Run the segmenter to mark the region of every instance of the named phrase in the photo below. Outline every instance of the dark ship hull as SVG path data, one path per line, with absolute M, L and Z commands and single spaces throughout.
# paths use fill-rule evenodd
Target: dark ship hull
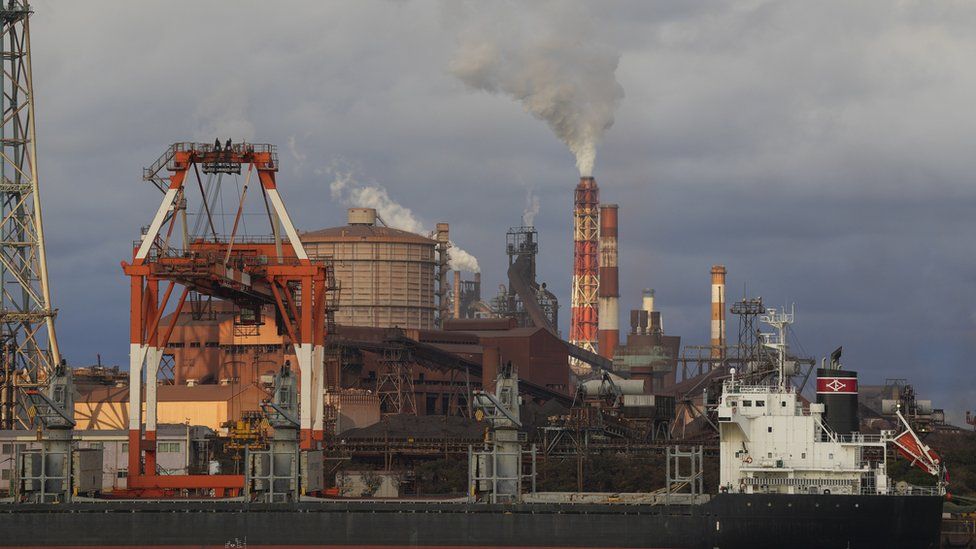
M 263 505 L 223 502 L 125 502 L 80 504 L 0 506 L 0 546 L 25 547 L 114 547 L 137 546 L 178 547 L 398 547 L 632 547 L 697 549 L 729 548 L 826 549 L 900 548 L 917 549 L 938 548 L 943 498 L 935 496 L 755 495 L 719 494 L 706 503 L 695 505 L 552 504 L 497 505 L 460 503 L 344 502 Z

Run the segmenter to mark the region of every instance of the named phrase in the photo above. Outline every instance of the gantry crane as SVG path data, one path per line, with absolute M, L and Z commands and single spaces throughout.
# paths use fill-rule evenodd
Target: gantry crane
M 300 447 L 306 451 L 320 446 L 323 436 L 322 369 L 326 331 L 326 294 L 333 289 L 331 269 L 323 262 L 310 260 L 289 217 L 276 185 L 277 153 L 273 145 L 241 143 L 221 145 L 219 141 L 213 144 L 175 143 L 144 174 L 144 179 L 153 182 L 165 195 L 147 231 L 134 248 L 132 263 L 122 262 L 123 271 L 130 277 L 131 307 L 129 394 L 129 455 L 128 488 L 146 495 L 193 489 L 212 490 L 215 495 L 234 495 L 245 486 L 242 475 L 177 476 L 156 474 L 156 380 L 162 356 L 190 291 L 226 300 L 259 318 L 263 306 L 274 306 L 278 327 L 294 350 L 300 375 Z M 244 168 L 247 172 L 231 234 L 218 235 L 210 218 L 210 235 L 196 236 L 186 235 L 187 178 L 194 173 L 202 198 L 202 209 L 209 219 L 213 206 L 199 174 L 241 174 Z M 270 238 L 243 238 L 237 233 L 253 172 L 257 174 L 266 214 L 273 233 Z M 160 324 L 176 285 L 183 286 L 167 327 Z M 181 223 L 185 230 L 181 247 L 170 242 L 175 229 Z M 145 372 L 145 431 L 142 423 L 143 372 Z M 160 282 L 169 283 L 160 294 Z

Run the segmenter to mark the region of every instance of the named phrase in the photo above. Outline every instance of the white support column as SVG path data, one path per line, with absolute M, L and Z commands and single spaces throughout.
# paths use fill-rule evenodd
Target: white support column
M 142 422 L 141 401 L 143 364 L 145 359 L 144 351 L 146 347 L 133 342 L 130 346 L 129 392 L 129 431 L 141 431 Z
M 155 215 L 146 235 L 145 235 L 137 252 L 135 258 L 137 261 L 145 259 L 153 242 L 158 234 L 166 216 L 167 212 L 173 208 L 178 189 L 174 188 L 168 188 L 160 206 Z
M 312 429 L 318 436 L 324 429 L 324 398 L 323 394 L 324 390 L 324 346 L 320 345 L 315 345 L 312 352 L 313 380 L 313 392 Z
M 148 346 L 146 354 L 146 387 L 145 391 L 146 395 L 146 429 L 147 433 L 157 431 L 157 383 L 158 371 L 163 352 L 162 348 Z
M 271 188 L 266 190 L 274 210 L 282 224 L 289 239 L 290 243 L 297 257 L 301 260 L 308 260 L 308 256 L 293 224 L 285 208 L 277 189 Z
M 294 347 L 300 373 L 300 400 L 299 404 L 300 412 L 300 428 L 303 434 L 309 433 L 312 428 L 312 407 L 314 388 L 312 358 L 312 344 L 295 344 Z

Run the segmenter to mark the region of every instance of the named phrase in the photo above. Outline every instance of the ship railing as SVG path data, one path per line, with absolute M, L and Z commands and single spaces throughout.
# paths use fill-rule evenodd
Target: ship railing
M 756 394 L 777 393 L 785 392 L 790 393 L 795 392 L 795 388 L 789 384 L 783 388 L 771 385 L 748 385 L 741 382 L 728 380 L 723 383 L 724 393 Z
M 911 485 L 899 487 L 897 486 L 891 487 L 886 490 L 868 489 L 862 490 L 862 494 L 867 495 L 913 496 L 943 496 L 945 492 L 944 486 L 917 486 Z
M 819 442 L 838 442 L 844 444 L 881 444 L 887 440 L 881 435 L 855 433 L 849 434 L 834 434 L 832 439 L 828 432 L 822 431 L 819 438 Z

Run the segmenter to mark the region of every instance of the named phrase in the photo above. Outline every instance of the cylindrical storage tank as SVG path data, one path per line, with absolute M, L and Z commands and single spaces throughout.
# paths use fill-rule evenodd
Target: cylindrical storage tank
M 314 259 L 326 259 L 332 262 L 336 279 L 340 287 L 338 308 L 335 312 L 335 321 L 339 325 L 420 329 L 434 328 L 437 308 L 435 296 L 436 264 L 435 248 L 438 242 L 420 235 L 375 224 L 376 211 L 368 208 L 351 208 L 349 212 L 349 225 L 302 233 L 301 239 L 310 257 Z
M 847 435 L 860 430 L 858 410 L 858 392 L 857 373 L 853 371 L 817 368 L 817 390 L 816 401 L 825 407 L 823 418 L 826 425 L 837 434 Z

